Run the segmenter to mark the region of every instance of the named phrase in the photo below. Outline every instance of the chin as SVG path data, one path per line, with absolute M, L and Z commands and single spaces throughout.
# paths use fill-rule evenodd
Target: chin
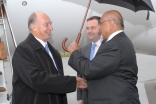
M 49 39 L 51 37 L 50 33 L 47 37 Z
M 49 39 L 50 39 L 50 37 L 46 38 Z
M 90 41 L 91 40 L 95 38 L 92 36 L 89 37 Z
M 50 39 L 50 37 L 45 37 L 46 40 Z

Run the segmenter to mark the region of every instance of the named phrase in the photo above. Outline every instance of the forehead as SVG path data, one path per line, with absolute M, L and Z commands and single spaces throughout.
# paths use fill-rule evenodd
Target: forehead
M 37 21 L 42 22 L 40 23 L 51 22 L 50 18 L 46 15 L 44 14 L 39 15 L 37 17 Z
M 98 24 L 98 20 L 95 19 L 87 21 L 87 26 L 99 25 Z
M 105 14 L 103 14 L 100 20 L 101 21 L 105 20 L 107 17 L 108 19 L 107 14 L 106 12 Z

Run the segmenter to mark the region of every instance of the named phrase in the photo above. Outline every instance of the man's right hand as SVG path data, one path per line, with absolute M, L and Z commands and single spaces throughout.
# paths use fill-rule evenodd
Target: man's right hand
M 79 77 L 76 77 L 77 83 L 76 87 L 77 85 L 77 88 L 87 88 L 87 81 Z
M 71 53 L 76 50 L 80 50 L 80 45 L 76 43 L 78 42 L 74 41 L 73 41 L 68 48 L 68 51 Z
M 82 100 L 78 100 L 78 104 L 83 104 L 83 101 Z

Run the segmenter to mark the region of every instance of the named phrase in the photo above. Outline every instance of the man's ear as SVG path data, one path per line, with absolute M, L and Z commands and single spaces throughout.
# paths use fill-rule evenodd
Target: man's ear
M 30 26 L 32 31 L 36 31 L 37 27 L 35 24 L 31 24 Z
M 110 21 L 109 25 L 109 29 L 112 30 L 113 29 L 115 24 L 114 25 L 114 21 Z

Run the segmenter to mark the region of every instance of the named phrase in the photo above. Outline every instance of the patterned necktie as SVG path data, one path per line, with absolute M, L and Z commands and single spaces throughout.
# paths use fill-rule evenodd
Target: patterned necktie
M 96 45 L 97 44 L 92 44 L 92 46 L 90 56 L 90 62 L 93 58 L 95 49 Z

